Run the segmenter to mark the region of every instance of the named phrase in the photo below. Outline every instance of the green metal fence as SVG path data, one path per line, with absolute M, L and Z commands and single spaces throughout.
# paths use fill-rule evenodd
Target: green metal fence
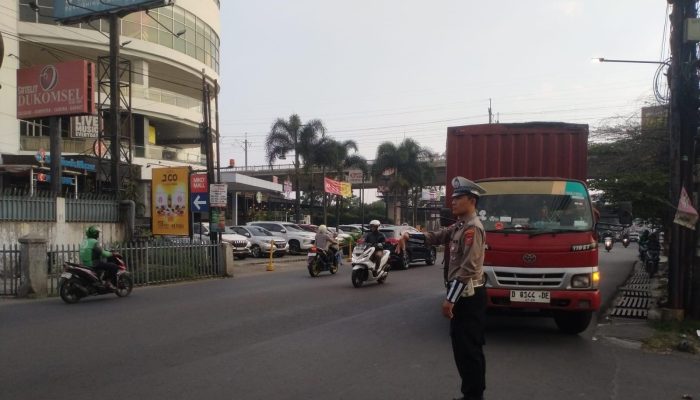
M 6 194 L 0 194 L 0 221 L 52 222 L 56 221 L 56 200 L 54 197 L 42 196 L 37 195 L 33 196 L 18 194 Z

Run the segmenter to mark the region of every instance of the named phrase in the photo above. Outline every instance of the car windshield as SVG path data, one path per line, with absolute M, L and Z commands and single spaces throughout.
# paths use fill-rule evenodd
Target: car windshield
M 569 231 L 590 231 L 593 226 L 593 221 L 589 198 L 585 186 L 579 182 L 567 181 L 498 181 L 483 183 L 488 194 L 481 197 L 478 204 L 478 213 L 486 231 L 522 232 L 527 233 Z
M 261 227 L 254 226 L 249 228 L 249 230 L 253 236 L 273 236 L 272 233 L 265 229 Z
M 398 237 L 398 232 L 394 230 L 390 229 L 386 229 L 388 230 L 380 230 L 381 233 L 388 239 L 390 239 Z
M 285 224 L 284 227 L 286 229 L 289 231 L 302 232 L 307 232 L 297 225 L 293 224 Z
M 229 227 L 225 227 L 223 232 L 221 233 L 226 234 L 239 234 L 233 230 Z

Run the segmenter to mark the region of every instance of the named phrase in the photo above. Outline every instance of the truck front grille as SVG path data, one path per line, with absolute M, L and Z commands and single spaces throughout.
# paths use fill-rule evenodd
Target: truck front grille
M 500 286 L 519 286 L 528 287 L 532 286 L 543 287 L 559 287 L 562 283 L 564 277 L 564 273 L 518 273 L 495 271 L 496 278 Z

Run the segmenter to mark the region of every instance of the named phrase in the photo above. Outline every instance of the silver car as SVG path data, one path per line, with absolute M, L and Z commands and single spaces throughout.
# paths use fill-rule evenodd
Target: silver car
M 289 245 L 285 238 L 273 235 L 270 231 L 258 226 L 232 226 L 231 228 L 234 232 L 247 238 L 251 243 L 250 252 L 253 257 L 262 257 L 270 254 L 272 249 L 274 256 L 283 256 L 289 252 Z
M 255 222 L 250 222 L 245 226 L 258 226 L 266 229 L 273 233 L 273 235 L 283 237 L 287 240 L 290 249 L 290 253 L 297 254 L 307 251 L 313 246 L 315 239 L 315 234 L 304 230 L 296 224 L 286 222 L 272 221 L 253 221 Z

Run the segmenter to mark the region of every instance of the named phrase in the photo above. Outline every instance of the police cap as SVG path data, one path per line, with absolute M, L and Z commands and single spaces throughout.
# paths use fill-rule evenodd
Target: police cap
M 472 181 L 461 176 L 457 176 L 452 179 L 453 193 L 452 198 L 458 197 L 464 195 L 469 195 L 478 198 L 482 195 L 487 191 L 477 184 Z

